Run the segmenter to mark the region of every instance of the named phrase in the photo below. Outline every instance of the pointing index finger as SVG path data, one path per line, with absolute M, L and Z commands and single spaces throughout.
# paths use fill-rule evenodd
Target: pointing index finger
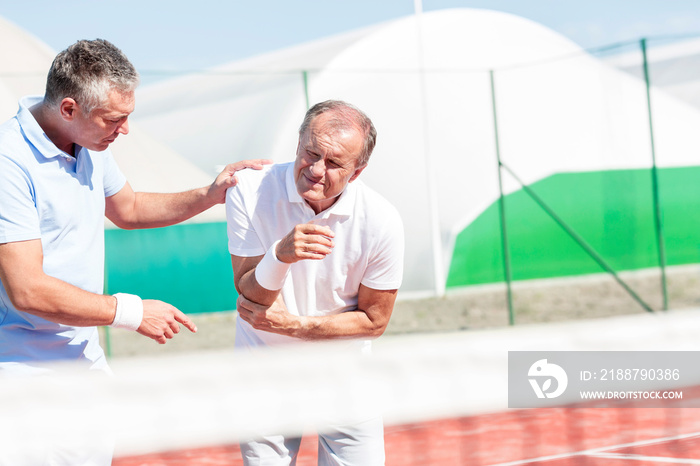
M 180 322 L 182 324 L 192 332 L 195 333 L 197 332 L 197 327 L 192 320 L 188 318 L 185 314 L 180 311 L 178 311 L 174 316 L 176 321 Z

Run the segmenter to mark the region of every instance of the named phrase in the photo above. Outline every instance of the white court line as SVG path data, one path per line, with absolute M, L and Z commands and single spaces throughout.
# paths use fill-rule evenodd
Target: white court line
M 609 459 L 618 459 L 634 461 L 652 461 L 656 463 L 686 464 L 691 464 L 700 465 L 700 460 L 683 458 L 663 457 L 646 456 L 630 454 L 618 454 L 608 453 L 610 454 L 600 453 L 602 454 L 586 455 L 591 457 Z
M 675 440 L 681 440 L 696 437 L 700 437 L 700 431 L 695 433 L 683 434 L 675 436 L 652 439 L 585 450 L 541 457 L 496 464 L 490 466 L 511 466 L 522 465 L 537 462 L 568 458 L 579 456 L 607 457 L 612 458 L 641 460 L 643 457 L 636 455 L 628 455 L 609 453 L 605 453 L 614 450 L 636 446 L 645 446 L 663 443 Z M 658 458 L 658 460 L 664 459 L 668 463 L 700 464 L 700 460 L 693 460 L 669 458 Z M 651 457 L 647 458 L 657 460 L 657 458 Z

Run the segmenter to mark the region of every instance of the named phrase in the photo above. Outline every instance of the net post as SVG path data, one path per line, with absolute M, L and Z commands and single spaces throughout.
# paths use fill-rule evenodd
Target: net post
M 503 189 L 502 176 L 502 170 L 503 166 L 500 155 L 500 151 L 496 102 L 494 78 L 494 70 L 489 70 L 494 128 L 495 144 L 495 149 L 498 167 L 499 199 L 500 228 L 501 232 L 503 259 L 504 273 L 506 284 L 506 294 L 509 318 L 509 325 L 515 325 L 512 295 L 512 276 L 506 223 L 505 200 Z
M 659 192 L 658 171 L 656 162 L 652 110 L 650 90 L 650 79 L 648 66 L 646 38 L 640 39 L 640 45 L 643 61 L 643 68 L 645 83 L 648 117 L 650 136 L 650 143 L 652 163 L 651 173 L 652 179 L 652 190 L 654 209 L 655 230 L 656 230 L 659 265 L 661 273 L 661 284 L 663 300 L 663 310 L 668 310 L 668 298 L 666 276 L 665 270 L 666 266 L 666 260 L 661 209 Z
M 421 0 L 417 0 L 414 4 L 416 11 L 414 17 L 415 21 L 416 41 L 418 90 L 423 140 L 423 160 L 425 164 L 426 184 L 426 192 L 428 201 L 433 274 L 433 292 L 435 297 L 441 297 L 445 296 L 447 279 L 444 267 L 444 252 L 440 221 L 438 195 L 438 186 L 434 167 L 430 157 L 431 148 L 430 141 L 430 125 L 426 71 L 422 21 L 422 4 Z

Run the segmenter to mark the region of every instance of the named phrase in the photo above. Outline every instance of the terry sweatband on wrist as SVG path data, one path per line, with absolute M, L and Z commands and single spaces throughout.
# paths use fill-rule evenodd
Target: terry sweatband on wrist
M 282 288 L 286 277 L 290 268 L 290 264 L 285 263 L 279 260 L 276 255 L 276 249 L 280 241 L 276 241 L 268 250 L 258 264 L 255 271 L 255 277 L 258 283 L 264 288 L 268 290 L 275 291 Z
M 110 325 L 110 327 L 130 329 L 134 331 L 138 329 L 141 324 L 143 317 L 143 303 L 140 297 L 135 295 L 123 293 L 117 293 L 113 295 L 117 300 L 117 304 L 114 321 Z

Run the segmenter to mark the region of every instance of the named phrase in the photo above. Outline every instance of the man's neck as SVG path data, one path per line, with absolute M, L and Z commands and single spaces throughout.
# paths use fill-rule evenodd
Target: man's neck
M 56 110 L 49 107 L 42 101 L 29 109 L 38 124 L 45 133 L 48 138 L 62 151 L 74 157 L 76 156 L 75 151 L 75 144 L 68 138 L 64 136 L 61 130 L 61 121 L 56 120 L 60 117 Z

